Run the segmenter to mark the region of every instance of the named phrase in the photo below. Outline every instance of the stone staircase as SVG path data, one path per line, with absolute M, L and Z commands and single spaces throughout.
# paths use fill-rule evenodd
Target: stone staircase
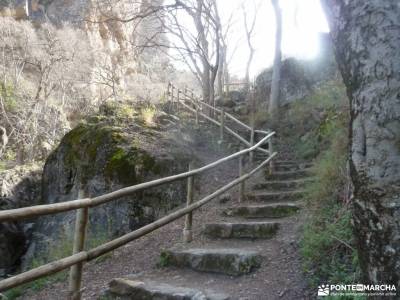
M 234 294 L 225 293 L 223 283 L 219 283 L 218 288 L 210 289 L 206 283 L 217 280 L 238 282 L 234 278 L 250 276 L 259 268 L 267 268 L 265 261 L 264 251 L 268 246 L 269 241 L 275 237 L 284 223 L 301 209 L 301 201 L 304 185 L 311 180 L 310 164 L 291 161 L 275 161 L 276 172 L 270 175 L 267 171 L 264 175 L 265 179 L 249 188 L 253 191 L 246 194 L 246 200 L 240 203 L 224 205 L 217 210 L 221 220 L 204 224 L 203 233 L 203 244 L 199 245 L 185 244 L 163 251 L 160 256 L 160 264 L 167 270 L 172 270 L 172 273 L 159 271 L 159 274 L 136 275 L 115 279 L 110 283 L 107 293 L 107 299 L 163 300 L 201 300 L 247 299 L 255 298 L 239 298 Z M 265 299 L 275 299 L 266 295 Z M 258 245 L 257 240 L 264 243 Z

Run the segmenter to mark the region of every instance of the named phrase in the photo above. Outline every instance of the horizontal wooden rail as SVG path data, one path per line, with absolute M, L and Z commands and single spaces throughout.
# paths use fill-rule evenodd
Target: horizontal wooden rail
M 86 207 L 94 207 L 117 199 L 123 197 L 128 196 L 138 191 L 183 179 L 191 176 L 200 174 L 221 164 L 222 163 L 229 161 L 242 155 L 253 151 L 257 149 L 275 134 L 275 132 L 271 132 L 256 144 L 253 146 L 230 155 L 197 169 L 190 171 L 158 179 L 128 187 L 96 197 L 43 205 L 40 205 L 0 211 L 0 222 L 8 221 L 12 221 L 36 217 L 46 215 L 64 212 Z
M 242 142 L 247 146 L 251 146 L 251 143 L 246 140 L 230 128 L 226 126 L 224 126 L 225 130 L 237 139 Z M 199 111 L 197 113 L 212 123 L 218 126 L 221 126 L 221 123 L 218 121 Z M 181 101 L 179 103 L 187 109 L 196 114 L 196 110 L 192 108 L 188 105 Z M 270 154 L 270 151 L 259 147 L 254 150 L 256 151 L 262 152 L 265 154 Z M 268 132 L 267 136 L 270 136 L 271 132 Z M 273 134 L 275 134 L 274 131 Z M 0 217 L 1 219 L 1 214 Z
M 186 96 L 184 100 L 186 100 L 190 101 L 193 105 L 197 106 L 199 104 L 203 105 L 211 109 L 216 112 L 221 113 L 222 110 L 215 107 L 201 100 L 197 97 L 198 98 L 193 98 L 193 90 L 189 89 L 187 89 L 184 93 L 185 97 Z M 226 117 L 227 117 L 238 125 L 246 129 L 247 130 L 251 132 L 252 128 L 243 122 L 239 120 L 231 114 L 226 112 L 224 112 Z M 255 129 L 254 132 L 266 135 L 270 133 L 269 131 Z M 191 91 L 191 94 L 187 93 L 187 91 Z
M 229 190 L 235 186 L 246 180 L 270 162 L 274 158 L 277 153 L 273 153 L 258 166 L 248 173 L 232 181 L 216 191 L 195 203 L 178 210 L 173 213 L 161 218 L 130 233 L 124 235 L 111 241 L 87 251 L 83 251 L 53 262 L 47 264 L 1 281 L 0 282 L 0 292 L 32 281 L 39 278 L 50 275 L 68 268 L 78 263 L 89 261 L 109 252 L 120 247 L 172 222 L 197 209 L 203 206 L 213 199 Z M 246 153 L 248 152 L 244 150 L 237 153 Z
M 176 105 L 177 110 L 180 104 L 195 114 L 197 125 L 199 115 L 221 128 L 220 136 L 223 141 L 224 130 L 249 147 L 200 168 L 186 172 L 123 188 L 113 192 L 96 197 L 43 205 L 0 211 L 0 222 L 18 220 L 59 213 L 78 209 L 75 229 L 73 253 L 72 255 L 41 266 L 4 280 L 0 281 L 0 292 L 8 289 L 60 271 L 70 267 L 69 292 L 69 299 L 81 300 L 81 283 L 83 263 L 91 260 L 118 248 L 186 215 L 185 229 L 191 232 L 191 215 L 194 211 L 240 183 L 241 196 L 244 190 L 245 181 L 256 172 L 269 163 L 272 171 L 272 160 L 277 153 L 272 153 L 272 136 L 276 133 L 257 130 L 245 124 L 229 114 L 206 103 L 194 98 L 193 91 L 189 97 L 186 88 L 184 92 L 169 83 L 168 92 L 172 106 Z M 132 194 L 138 191 L 183 179 L 188 178 L 187 207 L 178 210 L 158 220 L 129 233 L 87 251 L 83 251 L 87 224 L 88 208 L 100 205 Z M 197 202 L 193 203 L 193 177 L 215 167 L 234 158 L 239 158 L 239 178 L 235 179 Z M 262 151 L 270 156 L 247 174 L 243 174 L 243 161 L 245 154 L 250 153 L 250 159 L 252 163 L 253 151 Z M 233 130 L 225 125 L 225 116 L 251 132 L 249 142 Z M 259 142 L 254 145 L 254 132 L 266 134 Z M 202 107 L 211 108 L 214 112 L 214 118 L 202 112 Z M 269 144 L 269 151 L 260 147 L 266 142 Z M 174 90 L 178 91 L 177 96 L 174 100 Z M 188 101 L 192 105 L 187 105 L 184 101 Z M 218 116 L 215 112 L 221 115 L 218 121 Z
M 186 99 L 183 100 L 189 100 L 193 104 L 195 105 L 200 104 L 205 106 L 211 109 L 216 112 L 220 113 L 223 111 L 207 103 L 202 101 L 199 99 L 194 99 L 192 98 L 192 94 L 184 93 Z M 229 119 L 233 121 L 240 126 L 251 132 L 252 128 L 236 118 L 232 114 L 225 112 L 225 114 Z M 254 131 L 256 132 L 265 134 L 269 134 L 268 133 L 267 131 L 259 130 Z
M 251 144 L 246 140 L 227 126 L 224 126 L 225 130 L 233 136 L 242 142 L 247 146 L 251 146 Z M 199 111 L 198 114 L 200 115 L 212 123 L 218 126 L 221 126 L 221 123 L 218 121 L 214 119 Z M 182 102 L 179 103 L 187 109 L 195 113 L 197 111 L 186 104 Z
M 239 125 L 250 131 L 252 130 L 252 128 L 236 118 L 232 115 L 229 113 L 225 113 L 226 116 L 233 121 Z
M 266 135 L 270 133 L 270 131 L 258 130 L 253 130 L 257 133 L 264 134 Z

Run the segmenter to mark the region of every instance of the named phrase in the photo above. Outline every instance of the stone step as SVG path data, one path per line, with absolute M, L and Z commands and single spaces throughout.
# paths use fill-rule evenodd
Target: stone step
M 248 218 L 280 218 L 290 216 L 296 213 L 300 208 L 300 206 L 293 203 L 275 203 L 271 204 L 259 205 L 246 206 L 242 206 L 227 208 L 222 211 L 223 216 L 234 216 Z
M 246 194 L 246 199 L 250 201 L 263 202 L 273 202 L 286 201 L 284 202 L 291 201 L 295 201 L 301 199 L 304 194 L 304 191 L 300 190 L 297 190 L 293 191 L 282 191 L 274 192 L 262 191 L 254 192 Z
M 277 164 L 284 165 L 300 165 L 311 164 L 313 163 L 305 161 L 291 160 L 280 160 L 278 159 L 273 161 Z
M 197 271 L 206 272 L 218 273 L 235 276 L 249 273 L 254 269 L 260 266 L 261 261 L 261 257 L 257 251 L 240 249 L 232 249 L 228 248 L 222 249 L 214 249 L 201 248 L 197 249 L 177 250 L 166 250 L 161 253 L 161 264 L 167 266 L 172 266 L 184 268 L 190 268 Z
M 253 188 L 255 190 L 290 190 L 304 187 L 308 183 L 312 182 L 312 179 L 296 179 L 292 180 L 283 180 L 267 181 L 260 183 L 254 185 Z
M 203 233 L 208 236 L 214 238 L 239 238 L 262 239 L 267 239 L 271 238 L 276 235 L 280 225 L 278 222 L 243 222 L 241 223 L 211 223 L 205 224 Z
M 303 163 L 305 164 L 275 164 L 275 170 L 278 171 L 293 171 L 305 169 L 312 167 L 312 164 L 308 163 Z
M 127 299 L 138 300 L 228 300 L 229 296 L 222 294 L 218 294 L 212 291 L 201 291 L 197 289 L 184 287 L 173 286 L 162 282 L 150 281 L 149 280 L 143 281 L 118 278 L 112 280 L 109 284 L 109 288 L 105 294 L 106 299 L 122 299 L 129 300 Z
M 287 180 L 298 179 L 306 177 L 310 177 L 312 174 L 310 169 L 301 169 L 303 170 L 287 171 L 276 171 L 269 175 L 269 171 L 265 171 L 265 177 L 268 181 L 268 179 L 277 180 Z

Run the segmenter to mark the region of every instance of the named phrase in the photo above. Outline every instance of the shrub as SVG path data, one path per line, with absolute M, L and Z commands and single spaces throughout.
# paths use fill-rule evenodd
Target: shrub
M 301 156 L 306 158 L 307 152 L 312 156 L 317 155 L 313 169 L 315 176 L 314 180 L 306 186 L 305 198 L 310 214 L 304 228 L 304 233 L 301 243 L 301 252 L 303 259 L 303 265 L 312 286 L 316 288 L 319 284 L 326 283 L 333 284 L 337 283 L 344 284 L 357 283 L 360 276 L 357 254 L 354 248 L 353 234 L 351 223 L 351 212 L 349 206 L 350 189 L 347 163 L 348 159 L 348 130 L 347 126 L 349 118 L 346 105 L 342 101 L 342 107 L 337 102 L 333 105 L 329 102 L 320 106 L 319 111 L 323 116 L 315 126 L 311 128 L 310 134 L 304 138 L 304 150 L 297 145 L 297 150 L 302 150 Z M 325 95 L 327 91 L 321 90 L 321 95 Z M 338 95 L 328 89 L 336 97 Z
M 47 253 L 42 253 L 40 257 L 36 257 L 32 260 L 28 269 L 32 269 L 53 261 L 72 255 L 73 243 L 73 237 L 65 234 L 49 246 Z M 69 272 L 68 268 L 66 270 L 41 278 L 31 282 L 11 289 L 5 292 L 4 295 L 9 300 L 16 299 L 24 294 L 28 290 L 39 291 L 50 284 L 67 279 Z M 87 233 L 87 238 L 85 244 L 85 249 L 92 249 L 108 241 L 109 237 L 108 232 L 97 230 L 94 232 L 91 231 Z M 94 260 L 95 264 L 107 259 L 112 255 L 112 251 Z
M 311 212 L 304 229 L 304 235 L 301 242 L 301 253 L 303 258 L 305 271 L 309 274 L 310 282 L 313 286 L 323 283 L 355 283 L 359 277 L 357 254 L 354 248 L 351 220 L 351 214 L 349 209 L 348 196 L 348 181 L 346 167 L 347 158 L 346 151 L 347 147 L 344 147 L 346 139 L 339 139 L 344 136 L 338 136 L 335 140 L 331 148 L 325 151 L 317 161 L 314 168 L 315 175 L 315 181 L 309 184 L 306 188 L 306 200 Z
M 153 105 L 149 105 L 144 107 L 141 109 L 141 117 L 146 126 L 152 126 L 155 124 L 155 120 L 157 113 L 157 108 Z
M 283 142 L 282 144 L 289 148 L 294 150 L 294 155 L 301 159 L 305 159 L 309 160 L 316 157 L 330 146 L 330 143 L 337 133 L 337 130 L 343 130 L 347 127 L 348 121 L 348 101 L 343 84 L 336 81 L 330 81 L 320 86 L 310 97 L 297 101 L 283 109 L 281 120 L 278 126 L 278 131 Z

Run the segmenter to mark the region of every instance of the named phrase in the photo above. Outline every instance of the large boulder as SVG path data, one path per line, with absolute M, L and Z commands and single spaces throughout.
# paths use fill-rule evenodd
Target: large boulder
M 312 60 L 302 60 L 294 58 L 287 58 L 282 61 L 281 70 L 280 95 L 281 105 L 289 104 L 297 100 L 300 100 L 310 95 L 314 89 L 322 83 L 335 78 L 338 76 L 338 68 L 334 57 L 332 44 L 328 34 L 321 33 L 320 38 L 320 55 Z M 272 67 L 266 69 L 257 76 L 256 80 L 257 98 L 260 103 L 266 103 L 264 99 L 269 99 L 270 95 L 273 69 Z
M 37 165 L 31 165 L 27 166 L 19 166 L 6 170 L 0 172 L 0 210 L 13 209 L 40 204 L 41 200 L 41 166 Z M 28 221 L 26 222 L 4 222 L 0 223 L 0 277 L 9 272 L 13 271 L 20 261 L 20 259 L 26 250 L 30 240 L 33 224 Z
M 99 115 L 92 117 L 86 122 L 79 125 L 64 136 L 59 145 L 46 161 L 43 173 L 43 202 L 48 203 L 56 203 L 86 197 L 95 197 L 124 187 L 186 171 L 189 162 L 193 157 L 190 146 L 190 136 L 186 135 L 180 130 L 176 117 L 167 114 L 148 106 L 132 108 L 128 105 L 107 105 L 102 108 Z M 185 201 L 186 181 L 180 181 L 138 192 L 133 195 L 96 207 L 90 208 L 88 229 L 89 239 L 109 239 L 133 230 L 153 221 Z M 72 241 L 74 227 L 75 211 L 42 217 L 34 233 L 35 238 L 30 247 L 29 255 L 44 254 L 56 240 Z

